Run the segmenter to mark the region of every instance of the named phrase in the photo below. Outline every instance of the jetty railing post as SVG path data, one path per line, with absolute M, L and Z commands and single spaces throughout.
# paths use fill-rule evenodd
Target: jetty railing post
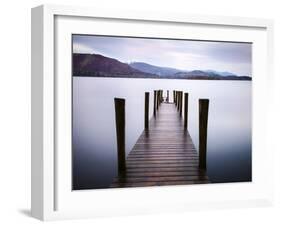
M 179 96 L 179 91 L 176 91 L 176 108 L 178 108 Z
M 181 91 L 179 91 L 179 106 L 178 110 L 180 111 L 181 101 Z
M 144 113 L 145 117 L 145 129 L 147 130 L 149 127 L 149 92 L 145 92 L 145 115 Z
M 178 100 L 177 103 L 177 110 L 179 111 L 180 97 L 180 91 L 178 91 L 177 100 Z
M 175 105 L 177 108 L 177 91 L 175 91 Z
M 176 91 L 176 107 L 178 104 L 178 91 Z
M 156 99 L 157 105 L 156 104 L 157 108 L 156 108 L 158 112 L 159 104 L 159 90 L 157 90 L 156 95 L 157 93 L 156 97 L 157 95 L 157 101 Z
M 154 118 L 156 116 L 157 104 L 157 92 L 158 91 L 154 90 L 154 107 L 153 112 Z
M 183 93 L 181 90 L 180 95 L 180 108 L 179 113 L 180 111 L 180 116 L 182 116 L 182 104 L 183 100 L 182 102 L 183 97 Z
M 178 96 L 177 100 L 178 99 L 177 109 L 179 112 L 180 108 L 180 91 L 178 91 Z
M 159 105 L 158 106 L 162 105 L 161 104 L 161 90 L 158 90 L 158 99 Z
M 158 109 L 160 104 L 159 103 L 159 90 L 157 90 L 157 111 Z
M 159 91 L 158 89 L 158 102 L 160 107 L 161 101 L 161 97 L 160 99 L 161 93 L 160 89 Z
M 208 118 L 209 100 L 207 99 L 199 99 L 199 168 L 206 170 L 206 165 L 207 167 L 206 161 L 207 153 L 207 130 Z
M 177 91 L 177 96 L 176 94 L 177 98 L 177 106 L 176 104 L 178 110 L 179 98 L 179 91 Z
M 188 125 L 188 93 L 185 93 L 184 98 L 184 128 L 187 129 Z
M 114 98 L 115 106 L 115 115 L 116 125 L 117 145 L 118 165 L 118 172 L 119 174 L 126 171 L 126 163 L 125 144 L 125 99 L 119 98 Z
M 181 91 L 181 99 L 180 112 L 180 116 L 182 116 L 182 110 L 183 96 L 183 91 Z
M 181 117 L 182 116 L 183 106 L 183 94 L 184 94 L 182 90 L 181 93 L 181 100 L 180 113 Z

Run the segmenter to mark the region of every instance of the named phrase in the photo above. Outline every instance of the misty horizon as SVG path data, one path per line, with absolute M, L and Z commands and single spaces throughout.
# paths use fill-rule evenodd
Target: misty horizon
M 86 54 L 95 55 L 99 55 L 109 58 L 117 60 L 122 63 L 124 63 L 130 65 L 136 63 L 142 63 L 153 66 L 158 67 L 164 68 L 175 69 L 180 70 L 184 72 L 194 71 L 198 70 L 198 71 L 202 70 L 203 71 L 212 71 L 224 73 L 231 73 L 235 74 L 234 73 L 230 71 L 220 71 L 213 69 L 210 68 L 208 69 L 203 70 L 199 68 L 197 69 L 189 70 L 177 68 L 172 67 L 168 66 L 164 66 L 156 65 L 150 63 L 144 62 L 135 61 L 127 62 L 123 62 L 118 59 L 113 58 L 109 56 L 104 55 L 97 53 L 73 53 L 76 54 Z M 243 76 L 241 75 L 240 75 L 236 74 L 238 76 Z M 251 75 L 247 75 L 250 77 L 251 77 Z
M 96 54 L 115 59 L 123 63 L 129 64 L 134 63 L 144 63 L 159 67 L 172 68 L 184 71 L 193 71 L 195 70 L 208 71 L 227 72 L 235 74 L 239 76 L 252 76 L 252 70 L 251 66 L 252 56 L 252 43 L 222 42 L 186 40 L 157 39 L 141 38 L 115 37 L 106 36 L 84 35 L 73 35 L 73 53 L 88 54 Z

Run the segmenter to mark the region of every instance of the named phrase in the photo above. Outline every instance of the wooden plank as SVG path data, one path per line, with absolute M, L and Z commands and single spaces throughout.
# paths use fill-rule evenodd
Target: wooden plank
M 140 172 L 173 172 L 183 172 L 198 171 L 198 172 L 202 170 L 197 167 L 199 166 L 193 166 L 175 167 L 171 167 L 165 166 L 167 167 L 151 168 L 131 168 L 126 170 L 127 173 Z M 201 171 L 204 172 L 206 171 Z
M 197 149 L 196 151 L 195 147 L 152 147 L 148 148 L 142 147 L 143 148 L 137 147 L 139 148 L 134 147 L 134 149 L 132 151 L 133 153 L 138 152 L 163 152 L 167 153 L 171 152 L 173 153 L 178 152 L 183 153 L 192 152 L 197 153 Z
M 150 143 L 142 143 L 140 144 L 136 143 L 133 148 L 143 148 L 147 149 L 147 148 L 152 147 L 169 148 L 173 149 L 180 148 L 184 148 L 189 147 L 187 148 L 192 148 L 196 149 L 195 148 L 194 144 L 190 143 L 180 144 L 175 144 L 166 142 L 165 144 L 155 143 L 156 144 Z M 153 141 L 154 140 L 150 141 L 153 142 Z
M 127 168 L 151 168 L 168 167 L 173 167 L 194 166 L 198 166 L 198 163 L 196 162 L 192 162 L 194 163 L 167 163 L 161 164 L 161 163 L 141 164 L 132 164 L 128 163 L 127 165 Z
M 168 104 L 163 102 L 158 107 L 157 114 L 149 122 L 149 129 L 143 131 L 133 148 L 127 157 L 126 162 L 126 171 L 118 175 L 113 182 L 111 187 L 128 187 L 151 186 L 178 185 L 209 183 L 209 180 L 205 170 L 199 168 L 199 156 L 191 137 L 184 124 L 184 122 L 177 110 L 179 110 L 172 104 Z M 161 95 L 159 90 L 157 96 Z
M 147 150 L 137 149 L 139 150 L 134 150 L 133 149 L 132 154 L 186 154 L 190 153 L 190 154 L 194 153 L 192 154 L 198 154 L 196 153 L 198 152 L 193 149 L 151 149 Z
M 193 170 L 195 171 L 181 171 L 163 172 L 153 172 L 155 171 L 149 172 L 127 172 L 125 177 L 129 178 L 132 177 L 158 177 L 175 176 L 205 176 L 205 172 L 201 172 L 197 170 Z
M 195 150 L 193 146 L 183 146 L 179 147 L 169 146 L 164 147 L 158 146 L 135 146 L 134 149 L 135 151 L 139 151 L 143 150 L 142 151 L 146 149 L 146 151 L 157 151 L 162 150 L 160 151 L 165 151 L 169 152 L 167 151 L 173 152 L 178 151 L 182 151 Z
M 131 156 L 127 158 L 127 161 L 148 161 L 165 160 L 192 160 L 197 159 L 198 161 L 198 157 L 196 156 L 183 156 L 185 157 L 178 155 L 180 156 L 173 157 L 175 156 L 158 156 L 150 157 L 152 156 L 137 157 Z
M 202 181 L 178 181 L 160 182 L 142 182 L 136 183 L 138 182 L 132 183 L 127 183 L 129 182 L 123 183 L 113 183 L 111 186 L 111 188 L 117 188 L 134 187 L 139 187 L 156 186 L 167 186 L 180 185 L 184 185 L 201 184 L 207 184 L 211 182 L 204 180 Z
M 204 175 L 197 175 L 193 176 L 189 175 L 191 176 L 175 176 L 157 177 L 119 177 L 114 180 L 113 183 L 127 183 L 144 182 L 159 182 L 178 181 L 197 181 L 208 180 L 208 178 Z
M 164 159 L 179 159 L 194 158 L 198 158 L 197 154 L 183 155 L 180 154 L 176 155 L 167 155 L 163 154 L 159 155 L 143 154 L 144 155 L 130 155 L 130 157 L 128 157 L 128 160 L 135 159 L 159 159 L 157 158 Z
M 128 165 L 132 165 L 149 164 L 181 164 L 185 164 L 198 163 L 198 158 L 194 159 L 172 159 L 166 160 L 166 159 L 148 160 L 128 160 L 127 163 Z
M 177 154 L 196 154 L 197 156 L 197 151 L 194 149 L 162 149 L 154 149 L 144 150 L 138 149 L 140 150 L 133 150 L 130 154 L 130 155 L 145 154 L 150 154 L 154 155 L 161 154 L 173 155 Z

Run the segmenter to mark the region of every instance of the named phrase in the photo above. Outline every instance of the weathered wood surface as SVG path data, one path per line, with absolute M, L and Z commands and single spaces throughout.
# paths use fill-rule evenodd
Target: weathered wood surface
M 157 117 L 153 117 L 149 123 L 149 130 L 144 130 L 126 159 L 126 171 L 119 175 L 114 180 L 111 187 L 129 187 L 150 186 L 173 185 L 193 184 L 210 183 L 205 170 L 199 168 L 199 157 L 189 133 L 184 126 L 184 123 L 177 110 L 174 104 L 162 103 L 157 113 Z

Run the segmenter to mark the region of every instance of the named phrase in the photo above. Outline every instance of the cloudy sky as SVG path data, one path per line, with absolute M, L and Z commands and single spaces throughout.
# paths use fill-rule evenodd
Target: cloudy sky
M 201 41 L 173 40 L 156 39 L 134 38 L 113 37 L 81 35 L 73 35 L 73 53 L 92 53 L 99 54 L 116 59 L 124 63 L 137 62 L 143 62 L 158 66 L 170 67 L 187 70 L 209 70 L 226 71 L 234 73 L 241 76 L 251 76 L 252 72 L 251 71 L 252 45 L 248 43 L 215 42 Z

